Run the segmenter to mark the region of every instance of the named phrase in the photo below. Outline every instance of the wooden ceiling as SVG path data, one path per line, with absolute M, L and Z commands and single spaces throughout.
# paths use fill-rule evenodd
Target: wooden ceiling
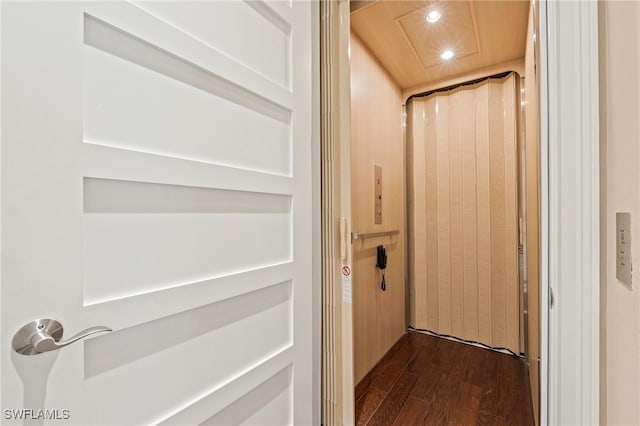
M 382 0 L 378 1 L 351 1 L 351 28 L 378 60 L 402 89 L 416 87 L 460 76 L 477 70 L 524 58 L 529 8 L 529 1 L 475 1 L 467 0 L 403 1 Z M 433 24 L 426 22 L 427 12 L 437 8 L 443 16 Z M 448 48 L 454 52 L 454 57 L 448 61 L 440 57 L 441 53 Z

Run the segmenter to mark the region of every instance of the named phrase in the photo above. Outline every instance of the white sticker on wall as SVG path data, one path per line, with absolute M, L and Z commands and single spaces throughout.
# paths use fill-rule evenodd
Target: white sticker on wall
M 342 277 L 342 299 L 344 303 L 352 303 L 352 273 L 350 265 L 343 265 L 341 269 Z

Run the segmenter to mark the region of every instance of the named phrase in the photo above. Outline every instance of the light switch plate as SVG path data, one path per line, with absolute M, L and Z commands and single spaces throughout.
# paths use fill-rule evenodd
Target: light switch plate
M 630 287 L 632 286 L 632 275 L 631 252 L 631 223 L 630 213 L 626 212 L 618 212 L 616 215 L 616 276 L 618 280 Z

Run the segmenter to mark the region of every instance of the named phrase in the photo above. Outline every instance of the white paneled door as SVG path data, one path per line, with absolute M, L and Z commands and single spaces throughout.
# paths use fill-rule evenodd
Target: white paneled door
M 275 425 L 313 423 L 312 334 L 312 110 L 315 106 L 311 76 L 314 4 L 307 2 L 192 2 L 5 3 L 1 4 L 2 34 L 2 287 L 1 291 L 2 423 L 109 424 L 244 424 Z M 72 335 L 94 326 L 110 327 L 62 348 Z M 20 327 L 31 322 L 34 328 L 13 340 Z M 61 338 L 54 323 L 45 319 L 55 319 L 64 327 Z

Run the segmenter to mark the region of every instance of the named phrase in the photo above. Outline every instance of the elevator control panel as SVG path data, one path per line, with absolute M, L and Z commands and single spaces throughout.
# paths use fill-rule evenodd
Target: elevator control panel
M 375 224 L 382 224 L 382 167 L 376 164 L 374 168 L 375 184 L 374 190 L 375 200 L 374 204 L 375 208 Z
M 630 213 L 626 212 L 617 212 L 616 217 L 616 276 L 618 280 L 630 287 L 632 286 L 631 246 Z

